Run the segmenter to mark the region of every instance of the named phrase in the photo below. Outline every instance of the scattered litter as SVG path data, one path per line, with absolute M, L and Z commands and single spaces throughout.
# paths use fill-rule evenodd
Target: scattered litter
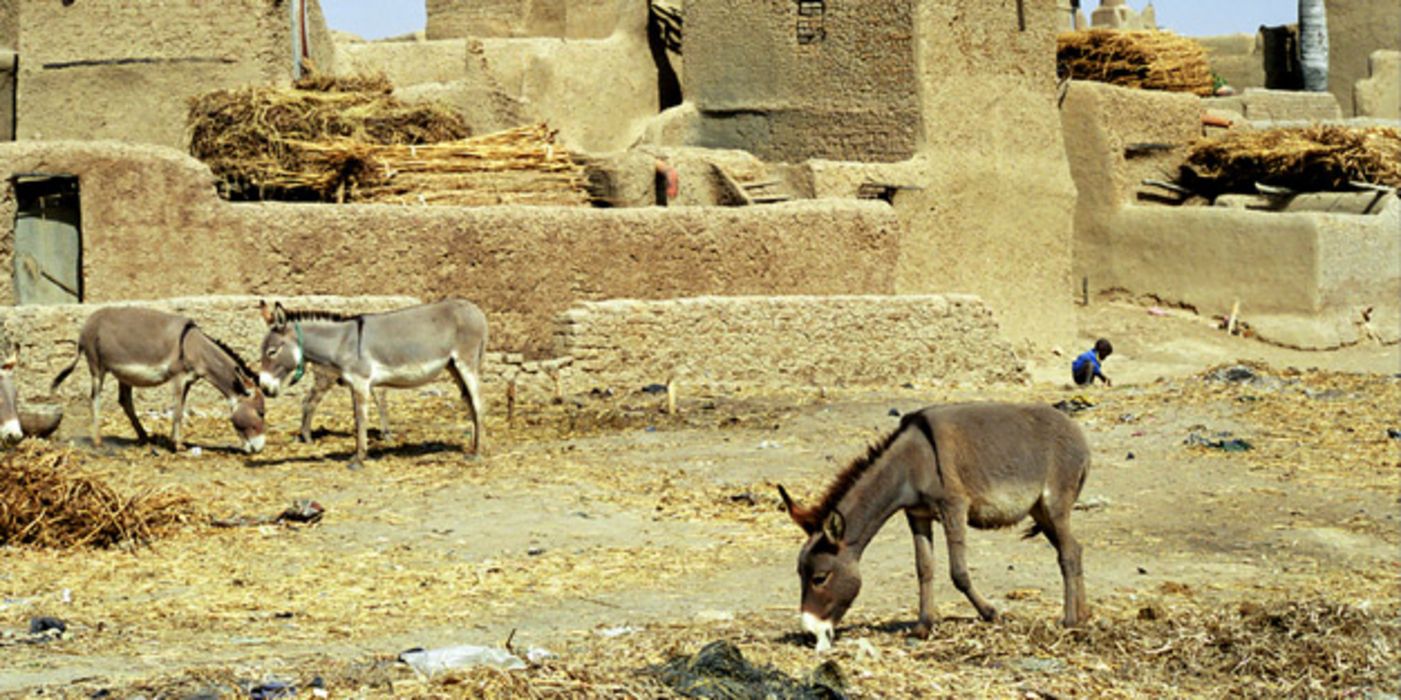
M 527 550 L 527 555 L 532 557 L 539 556 L 543 554 L 547 551 L 545 548 L 536 546 L 538 547 L 532 547 Z
M 1207 373 L 1206 378 L 1210 381 L 1237 383 L 1255 380 L 1259 376 L 1255 370 L 1248 366 L 1244 365 L 1232 365 L 1234 366 L 1223 367 L 1215 369 Z
M 420 673 L 431 676 L 447 670 L 479 666 L 485 666 L 506 670 L 526 669 L 526 662 L 514 654 L 502 648 L 471 645 L 459 645 L 429 650 L 419 649 L 410 649 L 400 654 L 398 660 L 408 665 Z
M 1388 438 L 1396 440 L 1401 440 L 1401 430 L 1393 428 L 1387 429 L 1387 434 Z
M 202 448 L 198 446 L 194 446 L 189 448 L 188 452 L 188 456 L 197 458 L 202 455 Z
M 696 613 L 695 620 L 700 623 L 719 622 L 725 622 L 735 620 L 734 612 L 719 610 L 703 610 Z
M 234 516 L 226 518 L 212 520 L 211 524 L 216 527 L 232 527 L 255 526 L 296 523 L 303 524 L 314 524 L 319 522 L 324 515 L 324 507 L 314 500 L 302 499 L 293 502 L 291 506 L 276 516 Z
M 1095 404 L 1083 395 L 1077 395 L 1068 399 L 1056 402 L 1053 407 L 1069 415 L 1072 415 L 1092 408 Z
M 597 635 L 604 638 L 614 638 L 638 632 L 640 630 L 630 626 L 625 625 L 599 629 L 596 632 Z
M 857 653 L 856 654 L 858 660 L 875 662 L 879 662 L 882 655 L 878 648 L 867 639 L 863 638 L 856 640 Z
M 1159 317 L 1165 317 L 1169 315 L 1167 311 L 1160 307 L 1155 306 L 1147 308 L 1147 313 L 1152 316 Z
M 666 393 L 666 385 L 664 384 L 653 383 L 645 386 L 641 389 L 641 393 L 652 394 L 662 394 Z
M 764 440 L 759 443 L 758 449 L 777 449 L 781 448 L 781 443 L 776 441 L 768 440 Z
M 759 499 L 751 492 L 745 492 L 729 495 L 729 500 L 733 503 L 742 503 L 746 505 L 753 506 L 759 504 Z
M 897 417 L 897 418 L 901 416 L 901 412 L 895 408 L 890 408 L 887 414 L 891 417 Z
M 1058 673 L 1067 670 L 1067 664 L 1060 659 L 1052 658 L 1019 657 L 1004 662 L 1007 667 L 1017 671 L 1029 673 Z
M 1159 605 L 1155 603 L 1140 608 L 1137 619 L 1147 621 L 1154 621 L 1166 619 L 1166 611 Z
M 1219 432 L 1209 436 L 1205 436 L 1193 431 L 1183 443 L 1190 446 L 1198 446 L 1230 452 L 1243 452 L 1253 449 L 1253 445 L 1249 441 L 1239 438 L 1232 438 L 1230 432 Z
M 297 692 L 296 686 L 282 681 L 268 681 L 250 689 L 249 694 L 251 700 L 276 700 L 294 697 Z
M 50 634 L 53 636 L 60 636 L 67 631 L 67 624 L 56 617 L 46 616 L 39 616 L 31 619 L 29 625 L 29 634 L 36 635 Z
M 680 694 L 688 697 L 727 700 L 738 698 L 772 698 L 776 700 L 832 700 L 845 698 L 845 685 L 838 667 L 830 660 L 820 665 L 806 681 L 798 681 L 769 666 L 757 667 L 748 662 L 737 647 L 724 640 L 709 643 L 692 657 L 678 656 L 660 666 L 649 669 L 660 681 Z
M 649 425 L 644 428 L 644 432 L 651 433 L 655 433 L 657 429 L 654 425 Z
M 1111 500 L 1101 495 L 1096 495 L 1082 499 L 1073 506 L 1073 510 L 1090 511 L 1103 509 L 1111 505 Z

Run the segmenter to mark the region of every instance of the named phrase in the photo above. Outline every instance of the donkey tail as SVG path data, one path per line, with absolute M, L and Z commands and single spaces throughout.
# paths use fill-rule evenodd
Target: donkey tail
M 80 346 L 73 360 L 68 366 L 61 370 L 51 383 L 50 394 L 56 393 L 59 387 L 73 371 L 82 355 L 82 351 Z

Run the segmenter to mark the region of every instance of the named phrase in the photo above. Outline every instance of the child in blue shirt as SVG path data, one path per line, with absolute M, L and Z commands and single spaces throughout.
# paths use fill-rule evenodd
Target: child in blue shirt
M 1083 386 L 1091 384 L 1096 377 L 1103 381 L 1108 386 L 1112 386 L 1112 382 L 1101 372 L 1101 362 L 1113 353 L 1112 344 L 1106 339 L 1101 338 L 1097 340 L 1093 348 L 1078 356 L 1072 364 L 1072 375 L 1076 385 Z

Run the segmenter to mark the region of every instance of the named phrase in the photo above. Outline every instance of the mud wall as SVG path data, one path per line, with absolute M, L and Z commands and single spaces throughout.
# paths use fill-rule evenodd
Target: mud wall
M 964 0 L 921 1 L 916 19 L 919 92 L 922 127 L 917 161 L 923 173 L 910 184 L 918 187 L 895 196 L 895 209 L 910 231 L 903 247 L 896 289 L 903 294 L 955 292 L 976 294 L 994 307 L 1013 341 L 1047 347 L 1074 339 L 1070 269 L 1075 190 L 1062 141 L 1055 80 L 1055 39 L 1059 19 L 1053 3 L 1024 3 L 1025 28 L 1018 21 L 1017 3 Z
M 920 119 L 915 70 L 915 3 L 910 0 L 869 0 L 859 3 L 818 0 L 800 3 L 789 0 L 711 0 L 686 2 L 684 54 L 687 97 L 700 111 L 696 145 L 749 150 L 765 160 L 795 161 L 813 157 L 863 161 L 896 161 L 912 156 L 917 142 Z
M 443 39 L 473 37 L 547 37 L 581 39 L 606 37 L 613 32 L 627 0 L 427 0 L 427 35 L 429 39 Z
M 1108 220 L 1116 210 L 1135 203 L 1144 178 L 1172 179 L 1185 154 L 1186 145 L 1201 135 L 1201 99 L 1188 94 L 1128 89 L 1097 82 L 1071 81 L 1061 113 L 1065 144 L 1077 190 L 1073 273 L 1075 279 L 1088 278 L 1092 289 L 1107 288 L 1106 265 L 1115 252 Z M 1138 143 L 1167 144 L 1175 148 L 1129 157 L 1126 147 Z
M 99 139 L 110 138 L 184 147 L 186 99 L 201 92 L 240 85 L 286 82 L 292 78 L 291 20 L 287 3 L 264 0 L 231 0 L 214 4 L 200 0 L 176 0 L 154 7 L 144 1 L 63 3 L 47 0 L 18 0 L 19 54 L 17 138 L 22 139 Z M 332 62 L 332 48 L 316 0 L 307 0 L 313 56 L 322 67 Z
M 1370 75 L 1367 79 L 1358 81 L 1355 85 L 1354 94 L 1356 108 L 1358 116 L 1388 119 L 1401 119 L 1401 51 L 1378 50 L 1369 57 Z
M 1401 3 L 1378 0 L 1327 0 L 1327 17 L 1329 40 L 1329 90 L 1336 96 L 1345 116 L 1353 116 L 1356 112 L 1353 91 L 1356 82 L 1368 77 L 1368 57 L 1376 50 L 1401 50 Z
M 1225 316 L 1238 300 L 1242 316 L 1264 340 L 1304 349 L 1329 349 L 1373 339 L 1395 343 L 1401 330 L 1401 245 L 1395 232 L 1401 227 L 1401 205 L 1393 204 L 1380 215 L 1261 212 L 1211 207 L 1185 209 L 1130 207 L 1118 211 L 1109 223 L 1114 243 L 1108 256 L 1110 277 L 1118 287 L 1193 306 L 1204 316 Z
M 561 317 L 557 352 L 573 357 L 576 371 L 628 386 L 663 383 L 673 376 L 685 384 L 795 386 L 896 386 L 910 381 L 923 386 L 948 382 L 990 383 L 1025 380 L 1025 369 L 1002 334 L 989 306 L 969 295 L 931 295 L 927 296 L 850 296 L 706 297 L 657 301 L 618 300 L 580 304 Z
M 461 295 L 481 305 L 492 319 L 493 348 L 539 355 L 549 352 L 556 316 L 579 300 L 682 297 L 709 294 L 893 294 L 893 271 L 899 260 L 900 224 L 886 204 L 831 200 L 724 209 L 694 207 L 621 209 L 502 207 L 474 208 L 362 205 L 230 204 L 215 198 L 212 174 L 198 162 L 168 149 L 110 143 L 70 142 L 0 144 L 0 269 L 10 269 L 15 201 L 7 179 L 14 172 L 68 173 L 80 177 L 85 299 L 92 302 L 207 294 L 390 294 L 432 298 Z M 0 286 L 0 303 L 13 303 L 13 291 Z
M 1258 32 L 1254 34 L 1244 33 L 1203 37 L 1192 37 L 1206 49 L 1211 70 L 1224 79 L 1231 86 L 1238 90 L 1248 88 L 1265 86 L 1265 76 L 1262 37 Z

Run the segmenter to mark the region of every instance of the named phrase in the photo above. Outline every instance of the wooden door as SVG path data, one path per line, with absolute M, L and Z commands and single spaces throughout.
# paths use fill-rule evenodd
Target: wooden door
M 16 304 L 47 304 L 78 303 L 82 301 L 80 208 L 78 178 L 68 176 L 22 176 L 15 179 L 14 184 L 18 206 L 15 224 L 14 269 L 14 290 Z

